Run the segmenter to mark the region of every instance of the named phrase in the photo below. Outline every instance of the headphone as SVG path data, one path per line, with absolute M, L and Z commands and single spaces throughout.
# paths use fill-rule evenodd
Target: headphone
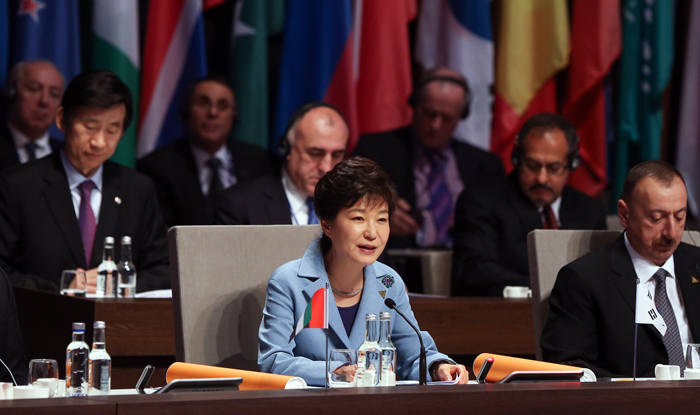
M 347 122 L 341 112 L 333 105 L 320 101 L 312 101 L 300 107 L 292 113 L 282 135 L 278 139 L 278 151 L 286 158 L 289 154 L 291 150 L 291 143 L 289 142 L 288 135 L 290 131 L 298 121 L 302 119 L 307 113 L 316 108 L 323 107 L 330 108 L 340 115 L 347 126 Z
M 546 127 L 553 126 L 562 130 L 567 138 L 567 145 L 569 142 L 567 130 L 573 134 L 574 140 L 573 148 L 567 153 L 567 167 L 572 171 L 579 167 L 581 163 L 580 150 L 580 139 L 574 128 L 562 117 L 552 114 L 540 114 L 535 116 L 536 117 L 545 115 L 548 116 L 554 116 L 563 120 L 562 126 L 558 125 L 548 124 Z M 513 150 L 511 154 L 511 162 L 516 169 L 519 166 L 521 158 L 524 156 L 524 152 L 522 148 L 522 142 L 525 138 L 522 133 L 529 120 L 523 126 L 520 131 L 514 138 L 514 143 Z M 534 128 L 541 127 L 539 126 L 534 126 L 528 130 L 528 134 Z
M 442 76 L 429 76 L 422 80 L 419 84 L 413 91 L 409 97 L 408 103 L 415 109 L 418 106 L 423 90 L 429 83 L 437 81 L 448 82 L 458 85 L 465 91 L 465 98 L 462 111 L 460 115 L 460 119 L 466 119 L 469 115 L 471 103 L 471 94 L 470 89 L 466 80 L 458 77 L 444 75 Z

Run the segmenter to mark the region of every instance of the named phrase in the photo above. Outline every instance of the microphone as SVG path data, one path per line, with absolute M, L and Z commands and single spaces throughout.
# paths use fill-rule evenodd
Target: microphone
M 427 359 L 426 352 L 423 341 L 422 337 L 419 331 L 403 313 L 399 311 L 394 300 L 388 297 L 385 301 L 385 305 L 391 309 L 395 311 L 405 320 L 416 333 L 419 339 L 420 343 L 420 349 L 419 372 L 419 385 L 427 385 L 426 373 L 427 371 Z

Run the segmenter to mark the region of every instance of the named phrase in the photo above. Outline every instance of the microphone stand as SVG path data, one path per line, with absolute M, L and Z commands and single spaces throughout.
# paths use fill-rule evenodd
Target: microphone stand
M 395 303 L 392 299 L 388 298 L 385 301 L 385 305 L 391 309 L 395 310 L 407 323 L 411 326 L 418 336 L 420 344 L 419 371 L 419 385 L 427 385 L 427 357 L 426 352 L 423 341 L 421 333 L 402 312 L 398 310 Z

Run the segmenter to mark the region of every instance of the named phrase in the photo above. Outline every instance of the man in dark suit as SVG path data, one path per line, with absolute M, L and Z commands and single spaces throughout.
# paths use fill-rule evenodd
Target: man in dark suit
M 489 296 L 501 296 L 504 286 L 530 286 L 526 236 L 533 229 L 606 229 L 605 210 L 601 203 L 574 189 L 565 185 L 570 171 L 578 165 L 578 138 L 574 129 L 564 118 L 553 114 L 540 114 L 530 118 L 523 126 L 517 137 L 512 159 L 516 169 L 505 179 L 488 182 L 459 196 L 456 209 L 452 288 L 452 295 Z
M 649 161 L 635 167 L 628 173 L 618 205 L 618 215 L 625 232 L 616 241 L 565 266 L 560 270 L 549 301 L 550 311 L 540 340 L 544 359 L 553 362 L 563 362 L 591 368 L 599 377 L 628 377 L 633 375 L 636 328 L 636 376 L 653 377 L 656 364 L 673 364 L 685 368 L 684 353 L 688 344 L 696 342 L 700 337 L 700 273 L 698 267 L 699 249 L 681 242 L 687 211 L 687 193 L 683 178 L 675 167 L 660 161 Z M 654 324 L 635 324 L 635 320 L 645 316 Z M 635 309 L 641 310 L 636 318 Z
M 102 259 L 103 240 L 111 235 L 118 242 L 122 236 L 131 236 L 133 261 L 138 271 L 137 290 L 142 291 L 169 287 L 168 255 L 164 224 L 159 210 L 154 187 L 150 179 L 130 169 L 108 161 L 124 131 L 132 120 L 133 106 L 129 89 L 110 71 L 93 71 L 78 75 L 68 86 L 56 115 L 57 126 L 65 133 L 66 142 L 63 148 L 47 157 L 0 174 L 0 267 L 6 270 L 13 284 L 56 291 L 62 270 L 81 268 L 86 270 L 89 292 L 95 292 L 97 268 Z
M 349 134 L 348 126 L 340 112 L 331 105 L 320 102 L 312 102 L 301 107 L 292 115 L 281 140 L 280 149 L 286 156 L 285 162 L 280 171 L 223 191 L 215 204 L 215 223 L 229 225 L 306 224 L 317 224 L 318 220 L 313 209 L 313 197 L 318 180 L 344 158 Z
M 199 80 L 193 84 L 185 95 L 181 109 L 181 115 L 188 131 L 186 136 L 171 144 L 156 150 L 138 163 L 138 169 L 154 180 L 165 221 L 168 226 L 185 225 L 207 225 L 212 223 L 212 209 L 211 202 L 218 192 L 233 185 L 253 179 L 270 171 L 270 159 L 264 150 L 255 145 L 229 140 L 229 136 L 237 121 L 237 112 L 234 92 L 223 77 L 210 77 Z
M 0 340 L 0 359 L 5 364 L 0 366 L 0 382 L 11 382 L 16 381 L 18 385 L 23 385 L 27 384 L 28 379 L 28 369 L 18 317 L 15 300 L 12 286 L 3 270 L 0 268 Z
M 52 63 L 45 61 L 24 61 L 16 64 L 12 69 L 3 92 L 4 105 L 7 109 L 7 119 L 0 120 L 0 171 L 45 156 L 56 150 L 60 144 L 59 140 L 49 137 L 48 129 L 54 121 L 57 109 L 60 103 L 64 87 L 64 80 L 62 75 Z

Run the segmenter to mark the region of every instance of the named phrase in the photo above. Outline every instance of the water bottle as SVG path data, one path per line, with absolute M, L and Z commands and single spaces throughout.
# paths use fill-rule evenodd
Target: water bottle
M 89 365 L 90 369 L 89 378 L 89 386 L 92 393 L 101 394 L 106 394 L 110 391 L 111 381 L 111 356 L 106 352 L 105 337 L 105 321 L 94 321 L 93 341 L 92 350 L 89 355 Z
M 366 325 L 365 340 L 358 350 L 358 367 L 356 375 L 358 387 L 371 387 L 379 385 L 379 381 L 381 362 L 381 353 L 379 345 L 377 341 L 377 314 L 366 314 Z
M 380 386 L 396 386 L 396 348 L 391 340 L 391 332 L 390 328 L 391 312 L 380 312 L 379 346 L 381 351 L 381 363 Z
M 66 350 L 66 388 L 70 388 L 70 396 L 86 396 L 88 392 L 88 372 L 89 346 L 84 342 L 85 328 L 85 323 L 79 322 L 73 322 L 73 329 L 72 340 Z
M 136 269 L 132 261 L 131 246 L 131 239 L 128 235 L 121 238 L 121 259 L 118 266 L 119 271 L 119 275 L 117 295 L 121 298 L 134 298 L 136 289 L 136 280 L 137 274 Z
M 117 287 L 116 280 L 118 276 L 118 270 L 114 260 L 114 238 L 109 236 L 105 238 L 103 252 L 103 259 L 98 268 L 96 295 L 98 297 L 114 297 L 116 288 Z

